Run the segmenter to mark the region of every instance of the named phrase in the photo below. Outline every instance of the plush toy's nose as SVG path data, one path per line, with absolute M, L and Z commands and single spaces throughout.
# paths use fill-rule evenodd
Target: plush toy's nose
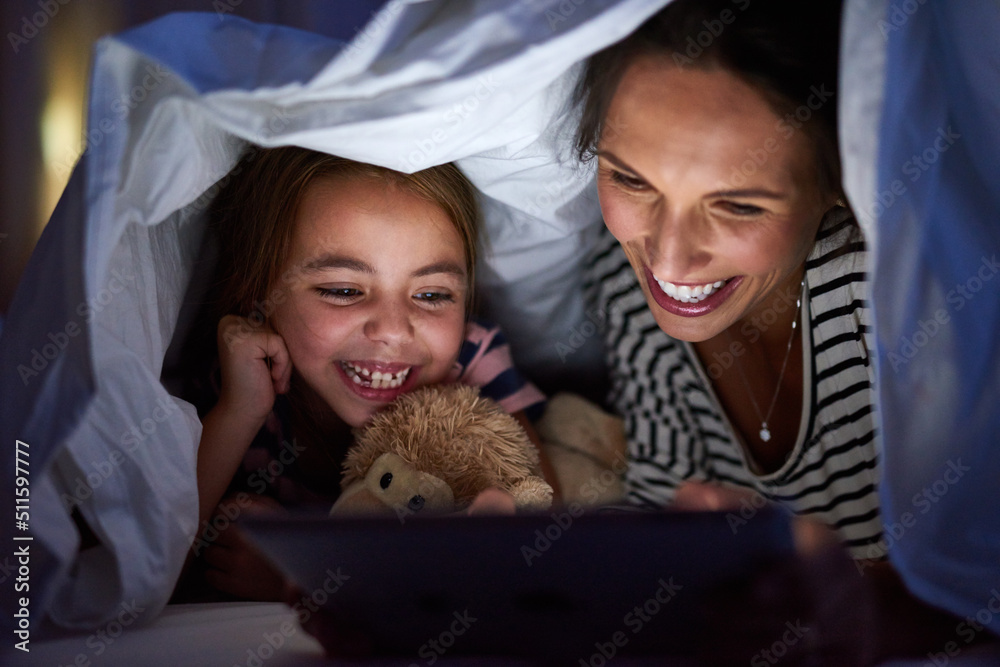
M 383 501 L 368 489 L 365 485 L 358 483 L 345 489 L 334 505 L 330 512 L 330 516 L 353 514 L 372 514 L 377 513 L 392 514 L 392 508 L 388 507 Z
M 343 492 L 331 511 L 331 515 L 358 514 L 394 514 L 402 520 L 405 516 L 418 513 L 435 514 L 454 511 L 454 495 L 447 483 L 432 474 L 420 471 L 394 452 L 388 452 L 381 455 L 371 464 L 365 477 L 350 484 Z

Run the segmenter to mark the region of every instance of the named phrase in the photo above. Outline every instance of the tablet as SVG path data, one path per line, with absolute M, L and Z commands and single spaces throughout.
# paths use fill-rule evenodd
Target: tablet
M 698 610 L 708 590 L 742 581 L 763 563 L 791 556 L 793 545 L 787 513 L 767 507 L 748 520 L 725 512 L 579 513 L 558 510 L 543 514 L 479 517 L 453 516 L 398 520 L 390 518 L 254 517 L 242 522 L 252 540 L 319 606 L 364 628 L 379 652 L 413 657 L 415 664 L 429 665 L 445 654 L 528 656 L 597 667 L 616 655 L 666 654 L 689 655 L 700 636 L 713 636 L 700 627 Z

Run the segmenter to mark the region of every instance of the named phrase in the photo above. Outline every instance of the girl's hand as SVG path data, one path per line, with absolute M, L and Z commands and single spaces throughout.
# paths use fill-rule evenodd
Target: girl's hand
M 240 414 L 256 423 L 259 428 L 273 407 L 276 395 L 286 393 L 290 387 L 292 366 L 284 339 L 266 324 L 256 325 L 246 318 L 228 314 L 220 320 L 218 328 L 218 346 L 222 376 L 222 387 L 218 405 L 235 414 Z
M 465 512 L 470 516 L 507 515 L 512 515 L 516 513 L 516 508 L 514 499 L 512 495 L 498 488 L 489 488 L 479 493 Z
M 265 601 L 284 601 L 294 587 L 256 547 L 243 534 L 238 525 L 231 525 L 219 533 L 218 537 L 205 552 L 205 561 L 209 568 L 205 574 L 206 581 L 217 590 L 246 600 Z M 260 496 L 251 496 L 251 505 L 244 510 L 245 515 L 284 514 L 284 510 L 271 499 Z

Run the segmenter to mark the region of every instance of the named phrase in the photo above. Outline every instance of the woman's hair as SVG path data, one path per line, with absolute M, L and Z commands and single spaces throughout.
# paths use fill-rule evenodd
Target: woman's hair
M 795 127 L 798 123 L 815 148 L 820 188 L 838 194 L 842 190 L 836 119 L 840 0 L 676 0 L 642 24 L 628 37 L 590 57 L 576 89 L 575 100 L 583 109 L 575 147 L 581 160 L 591 160 L 602 135 L 611 101 L 626 70 L 638 57 L 653 56 L 680 67 L 727 70 L 760 92 L 775 113 Z
M 478 242 L 479 214 L 474 187 L 455 165 L 449 163 L 410 174 L 298 147 L 252 148 L 231 172 L 211 207 L 210 219 L 219 247 L 218 277 L 216 306 L 220 314 L 234 314 L 250 318 L 257 325 L 270 317 L 275 295 L 270 292 L 278 283 L 291 245 L 298 208 L 309 186 L 319 179 L 333 177 L 373 179 L 384 183 L 386 190 L 396 188 L 438 205 L 443 209 L 459 234 L 465 251 L 469 293 L 471 299 Z

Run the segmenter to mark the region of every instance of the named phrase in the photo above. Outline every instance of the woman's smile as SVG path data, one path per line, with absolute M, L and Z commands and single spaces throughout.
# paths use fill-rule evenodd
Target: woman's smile
M 684 317 L 698 317 L 713 312 L 729 299 L 744 280 L 741 276 L 700 284 L 679 284 L 660 280 L 646 266 L 645 271 L 648 290 L 655 304 L 672 314 Z

